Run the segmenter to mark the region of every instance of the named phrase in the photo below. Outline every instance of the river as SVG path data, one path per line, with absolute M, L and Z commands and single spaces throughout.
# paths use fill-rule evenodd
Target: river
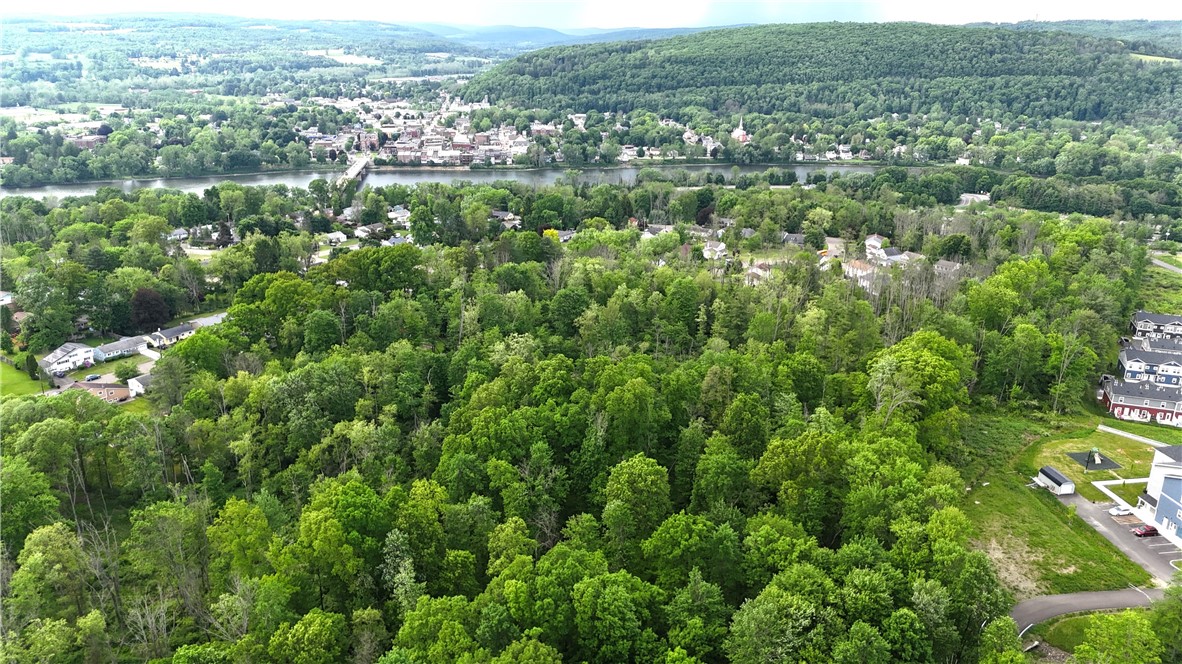
M 300 171 L 292 172 L 175 178 L 134 179 L 109 182 L 92 182 L 13 189 L 0 188 L 0 198 L 16 195 L 38 198 L 80 196 L 92 195 L 101 186 L 117 187 L 126 192 L 142 188 L 166 188 L 199 194 L 212 185 L 228 181 L 246 186 L 277 185 L 305 188 L 313 179 L 322 178 L 332 181 L 341 175 L 341 171 Z M 566 170 L 555 168 L 533 169 L 473 170 L 454 168 L 416 168 L 374 169 L 364 177 L 362 184 L 375 187 L 396 184 L 410 185 L 427 182 L 453 183 L 461 181 L 484 183 L 509 180 L 536 186 L 551 185 L 566 174 Z M 734 166 L 730 164 L 697 164 L 675 165 L 660 165 L 585 168 L 580 170 L 578 181 L 593 184 L 633 184 L 642 168 L 651 168 L 667 172 L 685 170 L 694 173 L 706 172 L 731 176 Z M 760 173 L 772 167 L 795 171 L 799 180 L 803 182 L 809 173 L 817 171 L 849 173 L 874 172 L 879 167 L 865 164 L 843 164 L 787 165 L 748 165 L 739 167 L 740 173 Z

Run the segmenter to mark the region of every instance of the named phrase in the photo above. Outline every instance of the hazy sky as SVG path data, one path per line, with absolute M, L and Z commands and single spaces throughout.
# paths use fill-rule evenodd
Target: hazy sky
M 1125 2 L 1100 2 L 1096 0 L 991 0 L 978 2 L 949 0 L 912 2 L 903 1 L 745 0 L 588 0 L 566 1 L 519 0 L 451 0 L 440 2 L 421 2 L 417 0 L 336 3 L 300 0 L 204 0 L 199 4 L 184 6 L 189 11 L 253 17 L 304 19 L 343 19 L 356 18 L 397 22 L 434 22 L 458 25 L 490 25 L 503 24 L 568 28 L 675 27 L 781 22 L 831 21 L 919 21 L 936 23 L 1003 22 L 1030 20 L 1099 19 L 1182 19 L 1182 0 L 1136 0 Z M 87 16 L 105 10 L 121 13 L 176 11 L 182 6 L 157 0 L 123 0 L 111 5 L 97 4 L 90 0 L 56 0 L 35 10 L 62 16 Z M 27 13 L 30 6 L 23 4 L 21 14 Z M 0 17 L 12 10 L 0 9 Z

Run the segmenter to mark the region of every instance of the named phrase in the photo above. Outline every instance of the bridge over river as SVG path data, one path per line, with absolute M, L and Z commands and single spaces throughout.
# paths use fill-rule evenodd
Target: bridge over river
M 362 157 L 351 162 L 347 170 L 338 178 L 337 183 L 338 187 L 344 187 L 353 182 L 355 186 L 360 184 L 372 163 L 368 157 Z

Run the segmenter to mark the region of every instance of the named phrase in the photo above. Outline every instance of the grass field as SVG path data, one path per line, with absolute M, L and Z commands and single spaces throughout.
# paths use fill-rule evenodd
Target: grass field
M 1033 475 L 1041 466 L 1050 465 L 1059 470 L 1076 483 L 1076 491 L 1086 499 L 1102 502 L 1110 500 L 1090 483 L 1096 481 L 1148 477 L 1154 451 L 1150 446 L 1114 434 L 1085 430 L 1066 435 L 1061 438 L 1053 437 L 1038 445 L 1030 448 L 1018 459 L 1017 468 Z M 1087 470 L 1075 460 L 1067 456 L 1067 453 L 1085 452 L 1094 448 L 1123 467 L 1117 470 Z M 1077 433 L 1085 434 L 1076 438 Z
M 1045 446 L 1050 457 L 1083 444 L 1086 451 L 1095 442 L 1114 443 L 1105 439 L 1093 438 L 1097 416 L 1085 415 L 1044 423 L 1016 417 L 976 415 L 966 433 L 966 443 L 972 456 L 963 467 L 970 489 L 962 507 L 976 529 L 975 544 L 989 555 L 1002 582 L 1020 599 L 1037 595 L 1120 588 L 1149 582 L 1149 575 L 1047 491 L 1026 487 Z M 1122 442 L 1110 450 L 1115 460 L 1118 448 L 1122 458 L 1139 461 L 1141 453 L 1132 449 L 1133 441 L 1112 436 Z
M 1163 56 L 1150 55 L 1137 53 L 1130 54 L 1133 58 L 1147 62 L 1163 64 L 1177 64 L 1181 61 L 1175 58 L 1171 58 Z
M 1136 507 L 1138 501 L 1138 497 L 1143 493 L 1147 484 L 1146 482 L 1138 482 L 1134 483 L 1117 485 L 1111 485 L 1106 488 L 1123 499 L 1131 506 Z
M 1144 281 L 1141 291 L 1141 307 L 1148 311 L 1167 312 L 1182 312 L 1182 275 L 1177 274 L 1156 266 L 1151 266 L 1146 269 Z
M 82 368 L 68 374 L 72 378 L 76 380 L 83 380 L 86 375 L 115 373 L 120 367 L 127 366 L 137 366 L 142 363 L 149 361 L 149 359 L 141 355 L 136 354 L 131 356 L 124 357 L 108 362 L 99 362 L 88 368 Z
M 41 391 L 41 384 L 29 378 L 27 373 L 5 363 L 0 363 L 0 396 L 36 394 Z M 46 389 L 50 388 L 47 383 Z
M 124 413 L 139 414 L 151 414 L 153 410 L 152 404 L 146 398 L 140 397 L 122 403 L 118 406 Z
M 1170 426 L 1123 421 L 1105 417 L 1097 422 L 1112 428 L 1148 438 L 1170 445 L 1182 445 L 1182 429 Z

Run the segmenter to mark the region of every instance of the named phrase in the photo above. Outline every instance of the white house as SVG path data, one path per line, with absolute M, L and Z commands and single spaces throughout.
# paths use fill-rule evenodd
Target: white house
M 127 385 L 130 391 L 130 396 L 134 397 L 144 394 L 151 383 L 152 379 L 152 374 L 145 374 L 133 378 L 128 381 Z
M 725 243 L 719 241 L 709 240 L 705 244 L 702 252 L 704 259 L 713 260 L 727 257 L 727 251 Z
M 333 246 L 339 245 L 347 240 L 347 236 L 343 232 L 337 231 L 327 233 L 326 238 L 328 243 Z
M 71 371 L 83 366 L 87 366 L 95 361 L 95 349 L 78 343 L 68 342 L 59 347 L 37 363 L 50 374 Z

